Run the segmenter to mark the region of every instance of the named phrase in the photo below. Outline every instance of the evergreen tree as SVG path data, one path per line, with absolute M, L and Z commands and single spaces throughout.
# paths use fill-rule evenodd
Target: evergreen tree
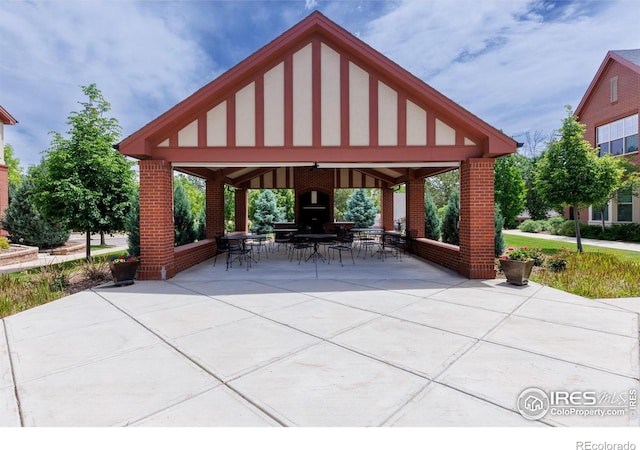
M 503 229 L 504 219 L 501 213 L 499 205 L 495 205 L 494 216 L 494 231 L 495 257 L 499 257 L 502 253 L 504 249 L 505 245 L 504 240 L 504 236 L 502 232 Z
M 495 203 L 499 205 L 504 219 L 504 225 L 509 226 L 513 223 L 517 215 L 523 211 L 525 206 L 525 184 L 516 160 L 518 157 L 524 159 L 524 157 L 519 155 L 509 155 L 496 159 L 495 165 L 494 184 L 495 188 L 494 193 Z
M 438 216 L 437 210 L 435 205 L 429 194 L 425 194 L 425 237 L 428 239 L 439 240 L 441 235 L 441 225 L 440 220 Z
M 140 219 L 139 196 L 139 188 L 133 190 L 130 201 L 131 205 L 130 211 L 125 219 L 125 230 L 128 236 L 128 248 L 129 254 L 140 256 Z
M 10 241 L 17 244 L 36 246 L 40 248 L 50 248 L 63 245 L 69 238 L 71 233 L 66 221 L 57 221 L 44 218 L 34 203 L 33 198 L 34 186 L 32 178 L 26 178 L 16 190 L 12 201 L 8 207 L 2 220 L 2 228 L 8 232 Z
M 264 190 L 259 195 L 255 202 L 255 211 L 252 220 L 253 227 L 258 233 L 273 229 L 274 223 L 284 220 L 284 214 L 282 209 L 278 205 L 278 200 L 275 194 L 270 190 Z
M 444 219 L 442 225 L 442 238 L 443 242 L 455 245 L 459 245 L 459 230 L 458 226 L 459 218 L 459 192 L 453 191 L 450 197 L 446 209 Z
M 180 246 L 194 242 L 196 236 L 193 217 L 191 211 L 191 206 L 184 187 L 181 183 L 174 184 L 174 246 Z
M 202 209 L 199 214 L 197 218 L 196 229 L 196 240 L 200 241 L 206 239 L 206 213 L 204 209 Z
M 356 228 L 365 228 L 373 225 L 377 211 L 374 201 L 368 196 L 366 190 L 362 188 L 360 188 L 353 193 L 347 202 L 347 210 L 343 217 L 347 221 L 354 222 Z

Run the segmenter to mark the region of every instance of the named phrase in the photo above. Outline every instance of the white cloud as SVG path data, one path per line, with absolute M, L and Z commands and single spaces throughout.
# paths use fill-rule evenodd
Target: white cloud
M 162 18 L 139 4 L 122 2 L 104 3 L 55 2 L 35 3 L 16 3 L 4 5 L 3 19 L 0 23 L 0 34 L 4 37 L 0 42 L 0 71 L 4 80 L 0 86 L 0 102 L 22 123 L 7 129 L 7 142 L 11 142 L 25 165 L 39 161 L 38 153 L 46 149 L 50 140 L 47 133 L 52 130 L 63 132 L 67 130 L 66 119 L 71 111 L 78 109 L 77 102 L 83 99 L 79 85 L 96 83 L 112 106 L 112 115 L 118 118 L 127 135 L 195 90 L 211 78 L 214 69 L 212 61 L 189 37 L 178 16 Z
M 313 9 L 317 7 L 318 3 L 318 1 L 316 0 L 305 0 L 305 8 L 308 9 Z
M 640 20 L 640 9 L 634 1 L 563 3 L 561 9 L 551 10 L 556 4 L 546 2 L 515 0 L 431 2 L 404 1 L 393 11 L 372 22 L 363 38 L 373 46 L 444 94 L 506 133 L 516 135 L 527 130 L 540 129 L 549 132 L 561 125 L 565 104 L 570 104 L 575 108 L 609 49 L 638 48 L 637 34 L 633 32 Z

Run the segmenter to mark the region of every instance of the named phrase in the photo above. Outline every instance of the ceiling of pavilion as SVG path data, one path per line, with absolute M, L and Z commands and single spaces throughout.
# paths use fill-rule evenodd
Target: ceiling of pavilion
M 170 161 L 177 170 L 201 176 L 222 176 L 226 183 L 237 186 L 273 188 L 292 187 L 294 167 L 306 167 L 310 170 L 332 170 L 336 187 L 377 187 L 400 184 L 410 177 L 425 177 L 458 167 L 460 161 L 476 157 L 495 157 L 516 151 L 515 141 L 476 117 L 400 67 L 316 11 L 298 24 L 239 64 L 120 143 L 118 148 L 123 154 L 141 159 L 160 159 Z

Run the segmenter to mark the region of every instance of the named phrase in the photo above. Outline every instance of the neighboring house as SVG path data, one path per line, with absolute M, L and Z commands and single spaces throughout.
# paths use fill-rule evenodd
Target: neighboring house
M 638 156 L 638 138 L 640 103 L 640 49 L 609 51 L 576 110 L 575 114 L 586 127 L 585 138 L 595 147 L 599 147 L 601 155 L 609 153 L 615 156 L 631 155 L 635 164 L 640 165 L 640 156 Z M 629 191 L 619 191 L 616 197 L 605 210 L 605 223 L 619 223 L 640 222 L 640 198 Z M 602 223 L 601 212 L 591 206 L 588 211 L 581 212 L 580 217 L 583 221 L 591 223 Z
M 0 215 L 3 215 L 8 205 L 8 168 L 4 160 L 4 125 L 13 125 L 17 123 L 16 119 L 11 116 L 1 105 L 0 107 Z M 0 235 L 4 236 L 7 233 L 1 230 Z

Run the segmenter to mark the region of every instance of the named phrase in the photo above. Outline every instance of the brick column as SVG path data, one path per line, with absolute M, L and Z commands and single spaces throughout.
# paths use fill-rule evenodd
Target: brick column
M 216 173 L 214 177 L 206 179 L 206 239 L 214 239 L 215 236 L 223 234 L 225 229 L 224 216 L 225 205 L 224 192 L 224 183 L 221 176 Z
M 8 166 L 0 163 L 0 216 L 3 216 L 8 206 L 9 200 L 9 194 L 8 171 Z M 0 236 L 8 236 L 8 233 L 4 230 L 0 230 Z M 4 150 L 0 146 L 0 151 Z
M 248 231 L 248 189 L 237 189 L 235 192 L 235 231 Z
M 417 230 L 417 237 L 421 238 L 425 237 L 424 214 L 424 179 L 413 179 L 413 170 L 409 168 L 410 172 L 409 180 L 406 183 L 406 230 Z
M 171 163 L 166 161 L 152 160 L 143 160 L 139 163 L 140 189 L 140 240 L 141 264 L 138 274 L 139 278 L 147 280 L 155 279 L 170 278 L 175 275 L 174 258 L 173 190 L 173 175 Z
M 462 162 L 460 169 L 460 220 L 459 224 L 460 248 L 460 263 L 459 272 L 463 275 L 474 279 L 495 278 L 494 257 L 494 159 L 475 158 Z
M 385 230 L 394 230 L 394 219 L 393 215 L 394 211 L 394 193 L 393 188 L 383 187 L 381 190 L 381 224 Z

